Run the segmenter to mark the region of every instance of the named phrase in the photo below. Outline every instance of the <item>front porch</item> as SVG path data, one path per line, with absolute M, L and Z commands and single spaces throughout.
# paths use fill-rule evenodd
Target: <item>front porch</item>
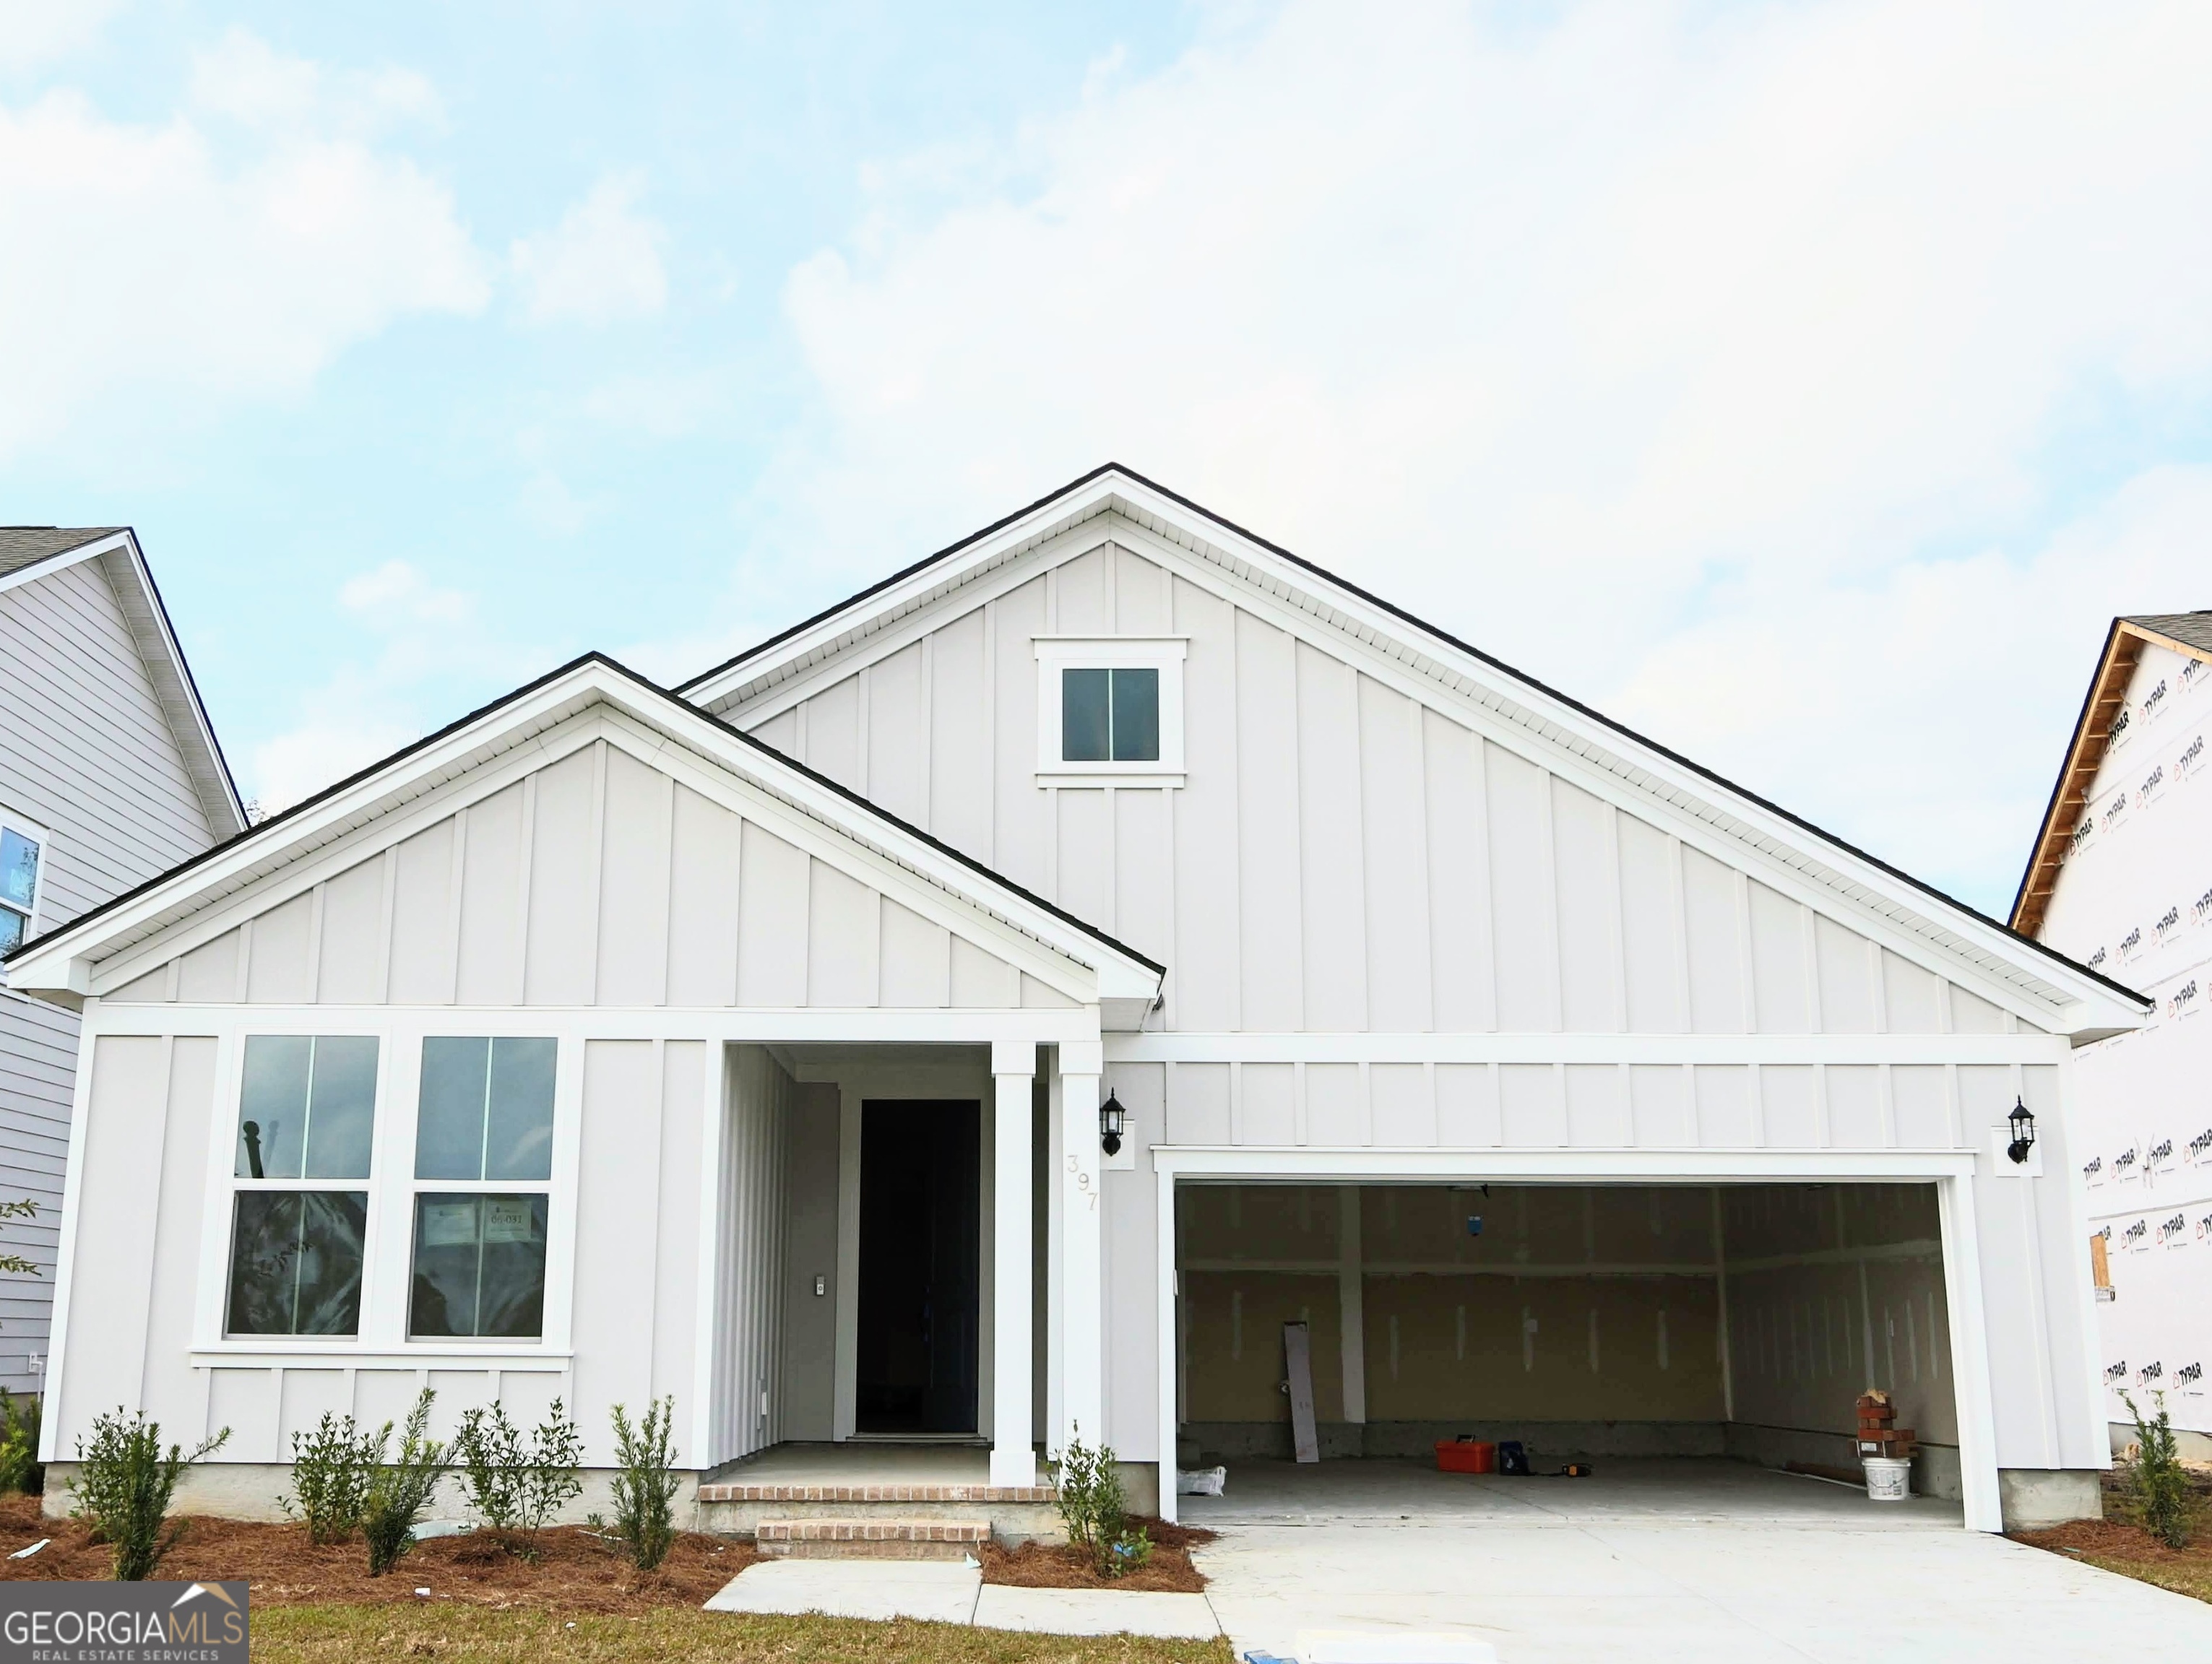
M 991 1025 L 1022 1038 L 731 1042 L 725 1044 L 715 1145 L 706 1152 L 713 1274 L 702 1288 L 698 1429 L 702 1528 L 750 1533 L 761 1521 L 838 1517 L 866 1503 L 922 1504 L 932 1519 L 988 1519 L 1000 1536 L 1052 1535 L 1058 1525 L 1039 1461 L 1077 1435 L 1095 1441 L 1103 1421 L 1098 1116 L 1102 1047 L 1066 1035 L 1073 1012 L 994 1013 Z

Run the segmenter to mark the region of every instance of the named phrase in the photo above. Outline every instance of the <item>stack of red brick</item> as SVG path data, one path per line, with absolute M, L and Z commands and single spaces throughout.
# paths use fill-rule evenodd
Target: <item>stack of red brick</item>
M 1870 1388 L 1857 1399 L 1857 1453 L 1862 1458 L 1870 1456 L 1910 1460 L 1914 1454 L 1914 1430 L 1893 1426 L 1895 1410 L 1887 1392 Z

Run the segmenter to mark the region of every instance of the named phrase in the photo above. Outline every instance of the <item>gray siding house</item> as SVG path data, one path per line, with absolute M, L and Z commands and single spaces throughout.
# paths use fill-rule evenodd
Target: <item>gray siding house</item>
M 71 920 L 244 829 L 245 815 L 135 535 L 128 528 L 0 527 L 0 951 Z M 40 1265 L 41 1276 L 0 1280 L 0 1388 L 24 1392 L 39 1387 L 46 1353 L 80 1023 L 73 1012 L 10 990 L 0 973 L 0 1198 L 34 1199 L 40 1213 L 6 1227 L 6 1247 Z

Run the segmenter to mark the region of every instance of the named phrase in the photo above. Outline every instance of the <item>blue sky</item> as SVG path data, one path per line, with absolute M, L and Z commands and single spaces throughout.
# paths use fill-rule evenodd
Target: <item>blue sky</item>
M 288 801 L 589 646 L 672 681 L 1111 456 L 1362 581 L 1981 905 L 2002 911 L 2109 616 L 2211 604 L 2212 407 L 2212 19 L 2192 5 L 1545 5 L 698 6 L 229 7 L 0 3 L 0 519 L 138 526 L 244 787 Z

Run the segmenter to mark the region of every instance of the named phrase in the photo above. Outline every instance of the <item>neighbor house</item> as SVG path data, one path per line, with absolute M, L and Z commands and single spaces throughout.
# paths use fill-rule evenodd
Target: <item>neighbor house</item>
M 2098 1291 L 2103 1398 L 2117 1444 L 2136 1436 L 2130 1399 L 2148 1416 L 2162 1404 L 2203 1455 L 2212 1423 L 2203 1372 L 2212 1351 L 2212 1109 L 2203 1085 L 2212 1076 L 2212 1024 L 2200 1019 L 2212 996 L 2212 612 L 2113 619 L 2014 905 L 2014 927 L 2146 992 L 2153 1005 L 2143 1026 L 2084 1050 L 2075 1061 L 2074 1158 L 2087 1197 L 2088 1260 Z
M 244 829 L 244 814 L 139 544 L 129 528 L 0 526 L 0 953 L 56 928 Z M 0 1279 L 0 1391 L 37 1392 L 44 1383 L 79 1035 L 73 1011 L 10 989 L 0 971 L 0 1199 L 33 1201 L 40 1212 L 0 1229 L 0 1246 L 33 1262 L 40 1275 Z
M 1103 1436 L 1127 1467 L 1134 1503 L 1172 1514 L 1176 1461 L 1289 1454 L 1285 1325 L 1304 1322 L 1325 1455 L 1412 1452 L 1453 1431 L 1511 1430 L 1540 1451 L 1677 1454 L 1848 1468 L 1858 1391 L 1887 1387 L 1920 1439 L 1919 1487 L 1961 1499 L 1968 1527 L 2094 1514 L 2107 1454 L 2078 1160 L 2067 1139 L 2073 1048 L 2139 1024 L 2142 999 L 1299 558 L 1122 469 L 1105 467 L 670 692 L 597 655 L 573 662 L 19 952 L 13 980 L 84 1017 L 49 1457 L 62 1458 L 103 1409 L 141 1407 L 180 1434 L 232 1430 L 200 1494 L 265 1509 L 294 1433 L 331 1409 L 380 1421 L 432 1386 L 441 1424 L 493 1398 L 528 1422 L 560 1396 L 605 1465 L 609 1406 L 669 1394 L 706 1524 L 757 1525 L 798 1506 L 777 1474 L 827 1485 L 809 1503 L 852 1513 L 916 1450 L 975 1449 L 971 1485 L 908 1493 L 1008 1523 L 1040 1501 L 1038 1453 Z

